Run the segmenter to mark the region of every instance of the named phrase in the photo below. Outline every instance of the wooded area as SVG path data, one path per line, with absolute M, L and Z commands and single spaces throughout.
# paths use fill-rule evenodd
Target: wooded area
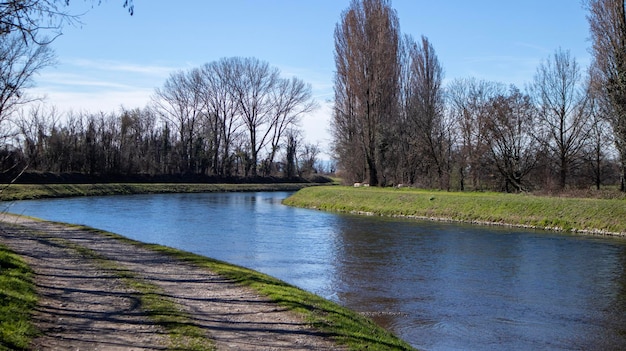
M 77 23 L 81 17 L 67 12 L 68 0 L 12 0 L 0 3 L 0 125 L 3 144 L 0 150 L 2 171 L 16 177 L 25 170 L 42 172 L 77 173 L 100 177 L 126 175 L 188 175 L 210 176 L 221 179 L 264 176 L 296 177 L 309 175 L 318 171 L 317 155 L 321 152 L 318 145 L 304 143 L 298 124 L 301 117 L 317 108 L 309 85 L 297 77 L 283 78 L 277 68 L 255 58 L 226 58 L 192 69 L 172 73 L 162 87 L 156 88 L 152 100 L 146 107 L 107 113 L 67 112 L 62 113 L 27 94 L 27 89 L 34 85 L 33 75 L 56 62 L 51 46 L 64 25 Z M 132 16 L 135 7 L 132 0 L 125 0 L 122 4 Z
M 456 79 L 444 86 L 443 65 L 439 62 L 433 44 L 424 36 L 417 40 L 400 32 L 397 14 L 388 0 L 353 0 L 337 25 L 335 35 L 336 78 L 335 83 L 335 107 L 332 126 L 337 166 L 346 181 L 385 186 L 400 184 L 439 189 L 524 191 L 540 189 L 559 190 L 574 187 L 600 186 L 620 183 L 624 191 L 624 165 L 626 161 L 625 105 L 626 97 L 626 30 L 623 0 L 594 0 L 587 3 L 594 46 L 595 61 L 585 74 L 569 51 L 559 48 L 539 65 L 530 85 L 523 91 L 516 87 L 472 78 Z
M 282 79 L 278 70 L 257 59 L 235 57 L 209 63 L 199 68 L 172 73 L 161 88 L 156 89 L 152 103 L 144 109 L 123 110 L 119 113 L 95 114 L 84 113 L 60 115 L 42 105 L 33 105 L 20 111 L 19 117 L 14 119 L 18 142 L 15 148 L 4 150 L 8 157 L 5 170 L 18 159 L 31 170 L 62 173 L 85 173 L 90 175 L 179 174 L 194 174 L 224 177 L 283 176 L 289 178 L 316 173 L 318 146 L 304 144 L 297 126 L 298 118 L 317 107 L 311 96 L 311 87 L 298 78 Z
M 626 191 L 626 21 L 624 0 L 586 0 L 594 60 L 589 67 L 581 67 L 566 49 L 558 48 L 540 63 L 527 88 L 471 78 L 458 78 L 444 84 L 444 68 L 427 36 L 417 38 L 401 33 L 398 17 L 389 0 L 353 0 L 341 16 L 335 30 L 335 54 L 334 107 L 331 125 L 333 162 L 322 165 L 316 160 L 321 151 L 320 145 L 304 143 L 298 120 L 318 107 L 312 97 L 311 86 L 298 78 L 284 78 L 276 68 L 255 58 L 226 58 L 184 71 L 174 72 L 154 93 L 151 103 L 146 107 L 115 112 L 62 114 L 26 94 L 36 72 L 55 63 L 50 45 L 63 25 L 77 19 L 63 11 L 68 1 L 54 0 L 13 0 L 0 4 L 0 125 L 4 142 L 1 150 L 3 171 L 17 175 L 24 170 L 95 175 L 160 175 L 189 174 L 220 177 L 293 176 L 336 171 L 348 183 L 358 182 L 381 186 L 404 185 L 439 189 L 521 191 L 617 186 Z M 122 4 L 132 13 L 134 2 L 125 0 Z

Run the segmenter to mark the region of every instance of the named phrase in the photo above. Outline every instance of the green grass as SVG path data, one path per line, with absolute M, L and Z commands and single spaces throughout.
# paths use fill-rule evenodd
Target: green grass
M 9 250 L 4 246 L 0 245 L 0 350 L 26 350 L 32 338 L 36 335 L 37 331 L 30 321 L 31 312 L 36 305 L 37 299 L 32 278 L 32 273 L 29 267 L 20 257 Z
M 112 184 L 14 184 L 7 187 L 0 185 L 0 201 L 8 201 L 62 197 L 117 195 L 147 194 L 162 193 L 193 193 L 216 192 L 267 191 L 294 191 L 314 184 L 310 183 L 286 183 L 264 184 L 128 184 L 114 183 Z
M 303 189 L 284 201 L 287 205 L 339 212 L 362 213 L 385 216 L 400 216 L 488 224 L 503 224 L 555 230 L 604 234 L 626 234 L 626 201 L 622 199 L 608 199 L 574 198 L 495 193 L 430 191 L 406 188 L 400 189 L 371 187 L 367 188 L 339 187 L 323 186 Z
M 169 255 L 177 259 L 202 267 L 219 274 L 237 283 L 251 288 L 275 302 L 302 316 L 308 323 L 331 336 L 339 343 L 346 346 L 351 350 L 376 350 L 380 351 L 395 350 L 414 350 L 411 346 L 388 331 L 378 326 L 371 320 L 357 313 L 332 302 L 267 275 L 245 268 L 202 256 L 159 245 L 142 243 L 114 234 L 85 227 L 82 229 L 95 231 L 114 238 L 155 251 Z

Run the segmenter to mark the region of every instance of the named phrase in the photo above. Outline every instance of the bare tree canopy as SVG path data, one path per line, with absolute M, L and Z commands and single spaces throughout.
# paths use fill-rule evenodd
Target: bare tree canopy
M 42 31 L 52 35 L 52 38 L 59 36 L 64 25 L 76 23 L 79 19 L 79 15 L 70 13 L 68 9 L 71 0 L 2 0 L 0 3 L 0 35 L 15 33 L 19 33 L 22 39 L 40 44 L 45 44 L 50 43 L 52 39 L 42 39 L 40 35 Z M 134 13 L 134 5 L 133 0 L 125 0 L 123 6 L 128 10 L 131 15 Z M 99 5 L 102 0 L 97 0 Z M 95 3 L 96 0 L 91 1 Z
M 529 96 L 522 94 L 516 87 L 511 87 L 509 92 L 495 97 L 490 102 L 486 126 L 488 135 L 487 140 L 496 166 L 505 181 L 505 191 L 526 191 L 525 178 L 536 164 L 536 152 L 537 146 L 533 133 L 533 128 L 536 111 Z
M 51 49 L 47 45 L 35 46 L 29 45 L 25 42 L 16 34 L 9 34 L 0 36 L 0 122 L 7 120 L 16 112 L 19 107 L 33 100 L 26 94 L 25 89 L 30 88 L 33 84 L 33 75 L 41 69 L 54 63 L 54 55 Z M 3 134 L 7 133 L 3 128 Z
M 588 0 L 587 4 L 589 12 L 588 18 L 593 46 L 595 76 L 595 81 L 593 85 L 598 92 L 604 116 L 611 122 L 615 138 L 615 143 L 621 158 L 622 177 L 621 175 L 621 190 L 626 192 L 626 8 L 626 0 Z
M 409 83 L 411 92 L 409 96 L 407 113 L 408 129 L 412 132 L 414 148 L 411 152 L 421 155 L 423 162 L 421 162 L 422 172 L 437 177 L 439 188 L 447 188 L 447 175 L 449 171 L 447 164 L 450 143 L 448 126 L 445 117 L 445 103 L 443 85 L 443 68 L 440 64 L 433 46 L 426 37 L 422 36 L 419 43 L 410 42 L 408 46 L 410 60 L 409 65 L 410 79 Z
M 253 58 L 232 57 L 223 59 L 186 72 L 182 70 L 171 75 L 162 87 L 155 90 L 152 106 L 165 122 L 177 132 L 180 143 L 179 157 L 186 165 L 180 172 L 203 172 L 207 166 L 215 174 L 230 175 L 234 167 L 241 166 L 245 175 L 257 176 L 259 166 L 265 176 L 272 173 L 279 150 L 289 143 L 288 130 L 296 128 L 302 115 L 313 111 L 318 106 L 312 97 L 312 87 L 296 77 L 289 79 L 280 77 L 279 70 L 260 60 Z M 205 154 L 198 155 L 199 148 L 204 150 Z
M 506 87 L 501 83 L 482 81 L 472 78 L 466 79 L 456 79 L 449 86 L 447 90 L 451 117 L 455 120 L 458 142 L 458 159 L 459 184 L 460 190 L 465 190 L 466 182 L 466 177 L 470 179 L 469 185 L 474 189 L 481 189 L 488 180 L 484 171 L 491 162 L 487 152 L 488 134 L 487 125 L 491 102 L 496 96 L 505 94 Z
M 588 96 L 581 74 L 580 69 L 575 59 L 571 57 L 569 52 L 558 49 L 553 56 L 542 62 L 538 68 L 531 86 L 531 93 L 538 108 L 538 121 L 540 125 L 542 135 L 539 139 L 550 150 L 559 170 L 559 188 L 564 189 L 566 185 L 568 176 L 573 168 L 580 166 L 583 150 L 587 140 L 590 127 L 589 123 Z

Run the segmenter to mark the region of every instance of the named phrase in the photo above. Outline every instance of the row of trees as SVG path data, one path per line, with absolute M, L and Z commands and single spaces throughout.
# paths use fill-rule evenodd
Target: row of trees
M 197 174 L 225 177 L 241 176 L 246 177 L 277 175 L 292 177 L 315 171 L 319 146 L 303 143 L 298 126 L 300 117 L 316 108 L 309 85 L 297 78 L 281 78 L 279 70 L 257 59 L 233 57 L 209 63 L 198 68 L 172 73 L 162 87 L 155 90 L 151 104 L 143 109 L 123 110 L 118 114 L 73 114 L 62 116 L 38 105 L 21 115 L 16 124 L 20 150 L 32 170 L 97 174 Z
M 64 25 L 78 23 L 80 18 L 67 12 L 68 0 L 12 0 L 0 3 L 0 125 L 4 147 L 3 171 L 23 169 L 25 163 L 32 170 L 97 174 L 123 173 L 172 174 L 200 174 L 227 177 L 279 174 L 292 177 L 300 173 L 313 171 L 319 149 L 318 145 L 303 144 L 298 125 L 300 117 L 316 108 L 309 85 L 297 78 L 282 78 L 278 69 L 254 58 L 227 58 L 186 71 L 174 72 L 156 92 L 151 103 L 144 109 L 128 110 L 110 114 L 71 114 L 63 117 L 51 109 L 37 105 L 38 99 L 28 96 L 27 89 L 33 85 L 33 75 L 43 68 L 54 64 L 54 54 L 50 46 Z M 122 2 L 132 15 L 134 9 L 133 0 Z
M 244 149 L 244 134 L 239 134 L 232 142 L 238 146 L 225 156 L 226 162 L 220 156 L 216 164 L 213 158 L 215 154 L 210 142 L 201 133 L 206 131 L 205 126 L 200 127 L 190 151 L 187 142 L 180 139 L 175 131 L 150 108 L 126 110 L 116 113 L 86 113 L 61 116 L 53 110 L 47 110 L 39 104 L 16 122 L 20 133 L 15 137 L 21 141 L 19 147 L 3 148 L 3 169 L 18 173 L 27 167 L 31 171 L 62 173 L 76 173 L 105 176 L 110 175 L 204 175 L 222 178 L 237 177 L 253 177 L 250 167 L 250 150 Z M 285 149 L 278 153 L 271 165 L 260 170 L 262 176 L 295 177 L 307 176 L 322 170 L 323 165 L 318 162 L 319 148 L 316 144 L 303 143 L 296 130 L 290 130 L 284 138 Z
M 408 184 L 446 189 L 498 189 L 518 191 L 540 187 L 563 188 L 574 185 L 603 184 L 618 179 L 615 145 L 625 165 L 626 124 L 619 119 L 621 105 L 626 106 L 626 74 L 608 75 L 602 72 L 620 69 L 626 72 L 624 1 L 608 0 L 589 1 L 590 19 L 595 40 L 596 63 L 586 76 L 568 51 L 559 49 L 540 64 L 531 83 L 524 91 L 512 86 L 473 79 L 457 79 L 444 87 L 442 66 L 431 43 L 425 36 L 416 41 L 413 37 L 400 34 L 397 15 L 387 0 L 353 0 L 335 29 L 335 107 L 332 120 L 333 146 L 339 166 L 348 182 L 367 182 L 372 185 Z M 604 52 L 614 50 L 611 62 L 602 67 L 599 51 Z M 597 49 L 598 43 L 618 32 L 621 36 Z M 609 30 L 606 23 L 615 24 Z

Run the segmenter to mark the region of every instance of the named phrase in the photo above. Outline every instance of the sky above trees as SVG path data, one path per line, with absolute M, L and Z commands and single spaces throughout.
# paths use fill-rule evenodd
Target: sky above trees
M 277 0 L 185 1 L 184 5 L 167 1 L 149 1 L 135 0 L 135 13 L 130 17 L 120 1 L 110 0 L 92 8 L 91 2 L 73 1 L 70 8 L 73 13 L 83 13 L 82 25 L 65 27 L 62 35 L 52 44 L 58 58 L 58 65 L 45 69 L 36 78 L 37 87 L 31 93 L 47 96 L 47 101 L 62 110 L 105 112 L 117 110 L 122 106 L 127 108 L 144 107 L 154 93 L 174 71 L 198 66 L 225 57 L 255 57 L 279 68 L 284 77 L 296 76 L 312 85 L 314 96 L 322 107 L 302 120 L 306 140 L 324 145 L 331 139 L 328 130 L 333 94 L 334 60 L 333 33 L 342 13 L 350 4 L 350 0 Z M 470 77 L 516 85 L 521 89 L 531 82 L 538 66 L 558 49 L 568 50 L 585 69 L 591 60 L 589 34 L 585 10 L 578 0 L 532 0 L 520 2 L 490 0 L 460 1 L 395 0 L 391 2 L 398 14 L 401 32 L 418 38 L 425 34 L 433 46 L 444 69 L 444 83 L 457 78 Z

